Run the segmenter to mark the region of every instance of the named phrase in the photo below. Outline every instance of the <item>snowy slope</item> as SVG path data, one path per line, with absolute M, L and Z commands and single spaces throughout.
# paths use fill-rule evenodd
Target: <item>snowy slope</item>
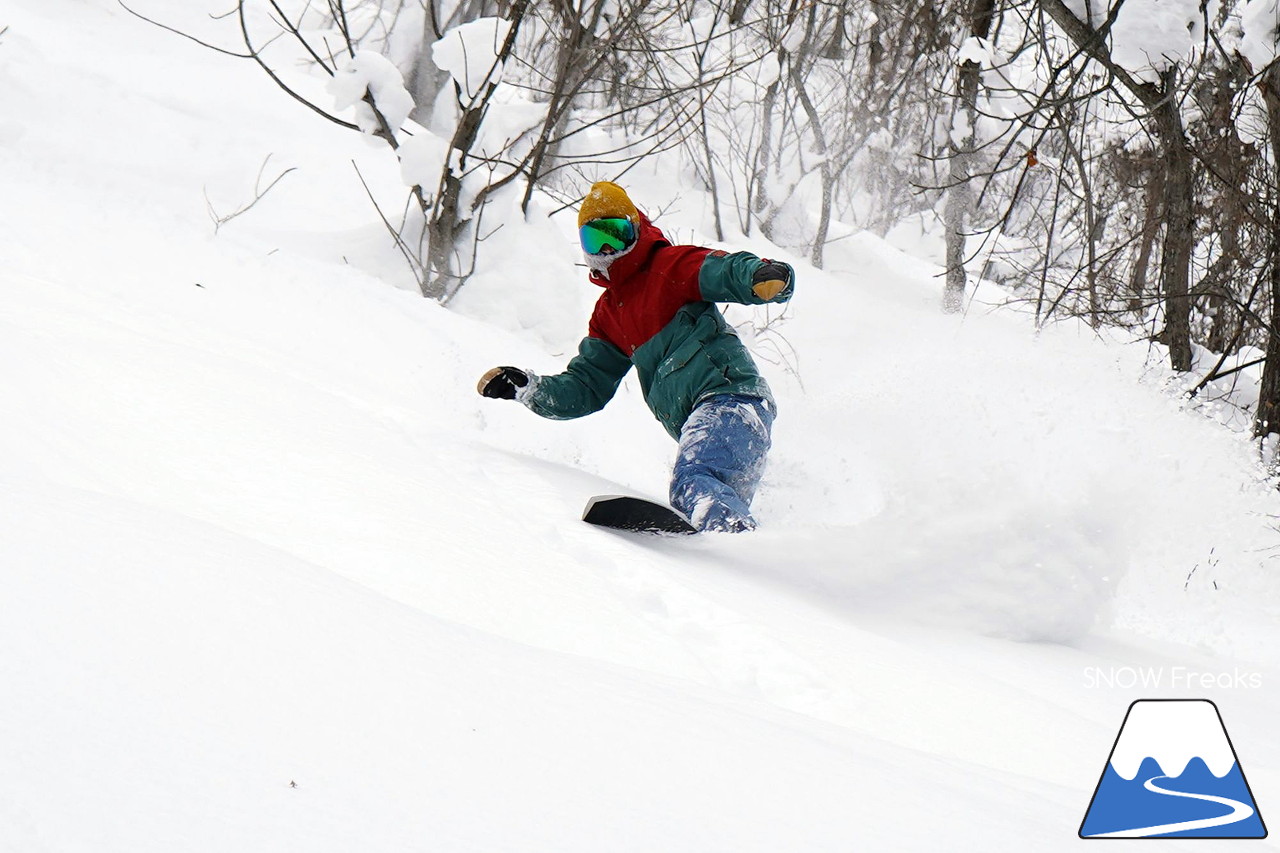
M 782 406 L 756 535 L 636 542 L 574 521 L 587 495 L 620 490 L 662 496 L 673 447 L 629 383 L 603 414 L 559 424 L 474 394 L 475 377 L 496 363 L 554 371 L 573 349 L 594 294 L 574 262 L 571 214 L 506 226 L 505 242 L 448 311 L 407 290 L 348 161 L 393 200 L 398 172 L 388 154 L 298 108 L 254 69 L 142 24 L 105 0 L 0 1 L 0 288 L 0 602 L 0 851 L 1060 849 L 1070 846 L 1127 705 L 1142 695 L 1206 696 L 1218 702 L 1264 817 L 1280 797 L 1278 585 L 1268 566 L 1280 504 L 1254 468 L 1248 442 L 1179 406 L 1144 369 L 1145 354 L 1060 328 L 1034 338 L 1020 317 L 972 311 L 963 321 L 938 316 L 936 270 L 863 235 L 832 245 L 827 273 L 806 270 L 784 333 L 797 350 L 803 384 L 777 368 L 769 372 Z M 276 169 L 298 166 L 260 205 L 214 234 L 204 195 L 223 211 L 247 201 L 265 155 Z M 138 8 L 213 38 L 221 32 L 201 5 L 152 2 Z M 654 170 L 634 176 L 641 204 L 663 206 L 676 188 Z M 700 240 L 697 202 L 686 197 L 662 224 Z M 1098 686 L 1098 672 L 1143 672 L 1151 685 Z M 1248 676 L 1201 686 L 1187 672 Z

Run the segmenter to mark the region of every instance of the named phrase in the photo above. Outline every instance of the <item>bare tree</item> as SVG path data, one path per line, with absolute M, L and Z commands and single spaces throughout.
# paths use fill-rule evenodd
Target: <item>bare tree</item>
M 946 232 L 946 281 L 943 298 L 943 310 L 949 314 L 962 311 L 966 284 L 966 237 L 972 205 L 971 177 L 972 161 L 976 146 L 978 118 L 978 97 L 981 78 L 981 64 L 972 58 L 965 58 L 957 74 L 955 116 L 952 123 L 950 168 L 945 216 Z M 984 41 L 990 36 L 995 14 L 995 0 L 970 0 L 965 16 L 970 38 Z
M 1159 337 L 1169 348 L 1171 366 L 1178 371 L 1189 371 L 1193 365 L 1190 335 L 1190 273 L 1194 236 L 1194 183 L 1193 164 L 1181 112 L 1179 92 L 1180 70 L 1177 63 L 1169 63 L 1154 83 L 1138 79 L 1112 59 L 1105 38 L 1123 4 L 1114 5 L 1106 22 L 1096 30 L 1083 22 L 1060 0 L 1039 0 L 1040 5 L 1077 47 L 1105 68 L 1108 73 L 1136 98 L 1147 112 L 1146 121 L 1160 143 L 1164 169 L 1162 215 L 1164 223 L 1160 279 L 1164 300 L 1165 326 Z
M 1267 340 L 1265 360 L 1255 427 L 1255 435 L 1265 437 L 1280 430 L 1280 334 L 1276 327 L 1280 320 L 1280 199 L 1277 191 L 1272 197 L 1267 258 L 1269 271 L 1270 333 Z M 1280 62 L 1274 62 L 1262 74 L 1259 84 L 1266 110 L 1271 150 L 1272 178 L 1272 190 L 1280 189 Z

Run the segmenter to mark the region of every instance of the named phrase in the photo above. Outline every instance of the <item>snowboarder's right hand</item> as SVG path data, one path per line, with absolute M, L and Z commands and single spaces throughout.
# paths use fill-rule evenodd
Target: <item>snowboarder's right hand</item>
M 486 398 L 516 400 L 518 390 L 528 385 L 529 381 L 529 375 L 518 368 L 507 366 L 492 368 L 482 376 L 477 386 L 477 391 Z

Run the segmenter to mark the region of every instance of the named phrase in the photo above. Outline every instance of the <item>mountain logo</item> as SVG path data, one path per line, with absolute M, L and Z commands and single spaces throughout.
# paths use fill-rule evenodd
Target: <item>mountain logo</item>
M 1144 699 L 1131 703 L 1078 833 L 1081 838 L 1179 838 L 1264 839 L 1268 834 L 1216 705 L 1210 700 Z

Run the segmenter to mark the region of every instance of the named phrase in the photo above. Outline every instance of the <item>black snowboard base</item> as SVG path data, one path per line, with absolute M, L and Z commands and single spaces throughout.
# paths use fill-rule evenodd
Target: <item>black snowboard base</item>
M 583 521 L 594 525 L 631 532 L 677 534 L 693 534 L 697 531 L 683 514 L 669 506 L 631 496 L 603 495 L 591 498 L 584 509 Z

